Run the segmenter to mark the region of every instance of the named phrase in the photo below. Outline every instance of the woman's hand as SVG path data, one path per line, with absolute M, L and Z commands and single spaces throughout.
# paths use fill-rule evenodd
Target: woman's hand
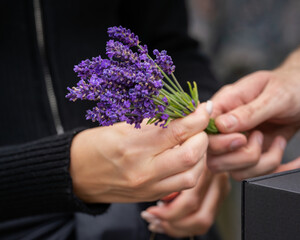
M 83 131 L 74 137 L 71 148 L 71 163 L 70 170 L 73 183 L 74 192 L 78 197 L 87 202 L 99 202 L 103 203 L 118 202 L 134 202 L 151 201 L 156 200 L 173 192 L 191 188 L 195 186 L 202 172 L 203 164 L 206 157 L 206 153 L 208 142 L 207 135 L 202 131 L 208 126 L 209 116 L 203 103 L 195 112 L 184 118 L 172 121 L 166 129 L 151 125 L 144 125 L 138 130 L 129 125 L 124 123 L 120 123 L 110 127 L 99 127 Z
M 167 234 L 174 237 L 185 237 L 205 234 L 210 228 L 214 222 L 216 216 L 220 205 L 230 190 L 230 185 L 228 179 L 228 175 L 224 173 L 220 174 L 212 174 L 205 166 L 205 168 L 195 187 L 191 189 L 183 191 L 170 203 L 166 204 L 159 203 L 158 206 L 150 207 L 140 215 L 149 223 L 149 229 L 154 232 Z

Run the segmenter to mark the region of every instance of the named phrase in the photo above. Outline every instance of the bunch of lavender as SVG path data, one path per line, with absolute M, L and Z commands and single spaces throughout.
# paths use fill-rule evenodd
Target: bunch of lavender
M 161 51 L 153 50 L 154 59 L 149 55 L 147 45 L 141 45 L 138 36 L 121 26 L 108 28 L 108 34 L 111 39 L 106 43 L 106 54 L 109 59 L 104 59 L 100 56 L 94 58 L 85 60 L 74 67 L 74 70 L 80 79 L 76 87 L 68 88 L 69 92 L 66 97 L 73 102 L 79 99 L 84 100 L 96 101 L 96 107 L 87 111 L 86 118 L 94 121 L 98 121 L 101 126 L 108 126 L 118 122 L 124 121 L 130 124 L 134 124 L 136 128 L 140 128 L 140 124 L 145 118 L 149 118 L 148 124 L 160 124 L 161 127 L 167 127 L 170 121 L 174 119 L 183 117 L 195 111 L 199 102 L 196 82 L 188 83 L 189 89 L 189 94 L 183 91 L 174 74 L 175 68 L 172 59 L 165 50 Z M 218 133 L 212 119 L 206 131 L 209 133 Z

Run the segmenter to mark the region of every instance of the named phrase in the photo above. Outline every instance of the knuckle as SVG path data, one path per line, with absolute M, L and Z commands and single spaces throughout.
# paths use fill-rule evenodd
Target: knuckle
M 249 147 L 244 149 L 244 154 L 245 152 L 246 157 L 244 161 L 245 164 L 250 165 L 255 165 L 259 162 L 261 154 L 261 150 L 259 148 L 255 147 Z
M 184 189 L 185 188 L 192 188 L 196 185 L 197 181 L 197 178 L 193 175 L 195 174 L 190 173 L 186 173 L 188 174 L 184 174 L 186 175 L 184 176 L 182 181 Z
M 146 178 L 145 175 L 141 174 L 133 174 L 131 173 L 128 177 L 128 181 L 127 179 L 128 185 L 129 187 L 136 190 L 144 187 L 147 181 L 146 182 Z
M 184 165 L 184 166 L 189 167 L 191 167 L 195 165 L 198 161 L 197 154 L 196 155 L 195 150 L 190 147 L 188 148 L 183 152 L 182 161 Z
M 171 138 L 177 143 L 181 143 L 185 141 L 187 133 L 184 127 L 178 124 L 174 124 L 171 128 Z
M 125 144 L 123 145 L 117 148 L 119 148 L 119 153 L 123 154 L 122 155 L 122 160 L 124 161 L 124 165 L 125 164 L 132 161 L 133 158 L 134 160 L 134 153 L 130 148 L 126 148 Z

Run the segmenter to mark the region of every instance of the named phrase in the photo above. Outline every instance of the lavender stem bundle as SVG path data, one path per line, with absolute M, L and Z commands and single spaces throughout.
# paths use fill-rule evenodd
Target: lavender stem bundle
M 66 97 L 71 101 L 75 101 L 79 99 L 83 100 L 96 101 L 96 106 L 87 111 L 86 118 L 94 121 L 98 121 L 100 126 L 109 126 L 115 123 L 124 121 L 130 124 L 134 124 L 134 128 L 140 128 L 143 120 L 148 119 L 148 124 L 158 124 L 162 127 L 167 127 L 171 120 L 184 117 L 193 112 L 197 107 L 199 103 L 198 96 L 197 84 L 188 82 L 189 94 L 184 91 L 177 80 L 174 74 L 175 68 L 172 59 L 165 50 L 159 51 L 155 49 L 153 52 L 154 60 L 149 54 L 147 45 L 141 45 L 138 36 L 127 29 L 120 26 L 108 28 L 108 34 L 111 39 L 106 43 L 106 54 L 109 59 L 104 59 L 100 56 L 85 60 L 74 67 L 74 70 L 80 79 L 76 87 L 68 88 L 69 92 Z M 207 133 L 219 133 L 212 118 L 206 130 Z

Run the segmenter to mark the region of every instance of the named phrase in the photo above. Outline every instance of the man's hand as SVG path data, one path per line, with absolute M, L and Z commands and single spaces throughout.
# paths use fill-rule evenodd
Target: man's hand
M 287 141 L 297 132 L 300 126 L 300 94 L 298 93 L 300 89 L 300 50 L 293 52 L 283 65 L 273 71 L 262 71 L 251 74 L 245 77 L 233 84 L 223 87 L 213 98 L 214 108 L 213 117 L 218 128 L 223 134 L 214 136 L 210 136 L 210 145 L 208 161 L 207 162 L 210 169 L 215 172 L 225 171 L 229 171 L 234 178 L 238 180 L 274 172 L 279 167 Z M 237 132 L 246 132 L 247 136 L 243 134 Z M 300 167 L 299 162 L 293 164 Z
M 185 237 L 205 234 L 210 228 L 214 222 L 218 210 L 220 205 L 229 191 L 230 187 L 227 174 L 224 173 L 213 175 L 206 167 L 197 184 L 194 188 L 187 190 L 181 192 L 172 202 L 163 204 L 159 202 L 158 206 L 151 207 L 140 214 L 145 220 L 149 222 L 149 229 L 154 232 L 167 234 L 174 237 Z
M 272 143 L 270 147 L 265 150 L 263 148 L 263 135 L 260 131 L 255 131 L 250 134 L 247 141 L 246 136 L 235 134 L 223 134 L 209 137 L 210 145 L 207 162 L 208 167 L 215 173 L 227 171 L 236 180 L 240 181 L 244 179 L 267 174 L 274 172 L 280 165 L 285 147 L 286 141 L 283 137 L 277 136 Z M 242 146 L 235 150 L 232 149 L 232 143 L 228 143 L 228 139 L 232 139 L 232 142 L 236 141 L 245 142 Z M 298 162 L 300 168 L 300 161 L 299 163 Z
M 191 188 L 195 186 L 202 172 L 203 167 L 203 163 L 206 158 L 206 153 L 208 142 L 207 136 L 203 130 L 208 126 L 209 116 L 203 103 L 195 112 L 184 118 L 175 120 L 170 123 L 166 129 L 151 125 L 144 125 L 138 130 L 127 124 L 122 123 L 109 127 L 100 127 L 83 131 L 74 137 L 71 148 L 71 163 L 70 170 L 75 194 L 84 201 L 105 203 L 116 202 L 134 202 L 151 201 L 156 200 L 173 192 L 180 191 Z
M 228 133 L 246 131 L 256 127 L 265 122 L 281 125 L 289 125 L 299 128 L 300 124 L 300 96 L 299 92 L 300 86 L 300 69 L 293 69 L 281 67 L 273 71 L 262 71 L 251 74 L 231 85 L 226 86 L 219 91 L 213 98 L 215 114 L 217 115 L 215 122 L 220 131 L 224 133 Z

